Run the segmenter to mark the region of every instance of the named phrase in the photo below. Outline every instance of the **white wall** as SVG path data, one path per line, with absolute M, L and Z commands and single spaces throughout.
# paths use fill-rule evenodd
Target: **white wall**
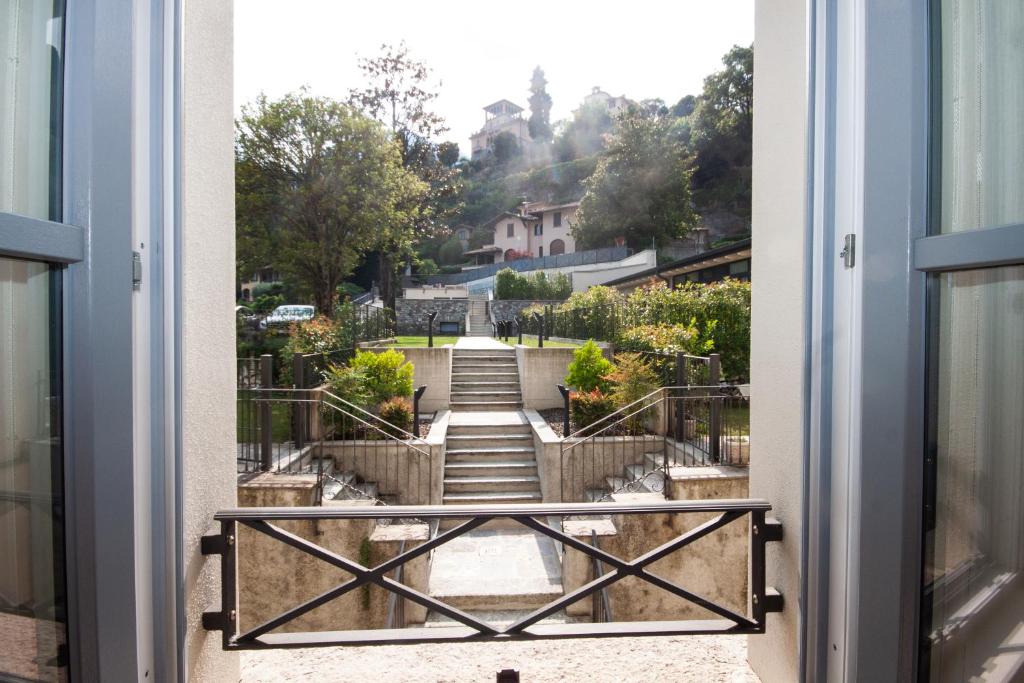
M 184 673 L 187 681 L 238 681 L 238 654 L 222 652 L 219 632 L 206 632 L 201 625 L 201 613 L 220 604 L 220 570 L 218 557 L 204 558 L 199 552 L 199 537 L 214 528 L 213 513 L 236 504 L 235 442 L 234 209 L 232 65 L 233 61 L 233 5 L 231 1 L 185 0 L 183 10 L 183 91 L 181 171 L 182 409 L 184 575 L 186 619 Z
M 768 615 L 767 634 L 749 637 L 749 661 L 764 683 L 798 681 L 798 662 L 801 513 L 804 391 L 803 385 L 805 329 L 804 306 L 807 295 L 804 284 L 806 235 L 806 202 L 809 180 L 806 173 L 807 97 L 806 79 L 807 63 L 805 0 L 758 1 L 755 15 L 753 171 L 752 223 L 757 258 L 753 259 L 751 383 L 758 395 L 771 395 L 771 400 L 756 402 L 751 413 L 751 447 L 750 496 L 767 499 L 773 506 L 773 515 L 783 523 L 785 541 L 768 545 L 767 583 L 780 589 L 786 602 L 783 613 Z

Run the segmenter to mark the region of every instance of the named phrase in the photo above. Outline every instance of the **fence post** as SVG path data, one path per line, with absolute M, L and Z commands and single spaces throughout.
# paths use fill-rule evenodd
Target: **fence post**
M 437 315 L 437 311 L 432 311 L 428 316 L 428 348 L 433 348 L 433 333 L 432 326 L 435 319 Z
M 523 344 L 523 324 L 524 320 L 521 315 L 517 316 L 516 321 L 518 333 L 518 344 L 521 345 Z
M 264 354 L 260 357 L 261 391 L 256 395 L 264 397 L 257 410 L 260 439 L 261 471 L 270 471 L 272 467 L 272 405 L 269 399 L 273 384 L 273 354 Z
M 545 339 L 549 339 L 554 322 L 553 311 L 553 307 L 550 305 L 546 305 L 544 312 L 544 318 L 543 335 Z
M 717 464 L 720 460 L 722 423 L 721 402 L 712 396 L 710 400 L 710 416 L 709 435 L 711 439 L 710 447 L 711 461 Z M 709 358 L 709 383 L 712 387 L 718 385 L 720 378 L 720 354 L 711 354 Z
M 685 422 L 684 407 L 684 403 L 680 396 L 676 396 L 674 410 L 670 414 L 674 413 L 674 432 L 676 443 L 682 443 L 684 436 L 684 428 Z M 687 360 L 686 354 L 682 352 L 676 352 L 675 377 L 675 382 L 677 388 L 686 385 L 685 378 Z
M 413 427 L 412 432 L 414 436 L 419 437 L 419 405 L 420 399 L 427 388 L 425 384 L 416 389 L 414 393 L 413 408 L 414 415 L 413 416 Z
M 543 316 L 539 313 L 534 313 L 535 320 L 537 321 L 539 327 L 543 328 L 546 324 L 546 316 L 547 315 Z M 542 334 L 538 334 L 538 348 L 543 348 L 544 339 Z
M 295 391 L 296 399 L 293 403 L 292 414 L 292 439 L 296 450 L 304 447 L 304 405 L 301 401 L 303 394 L 299 391 Z M 303 353 L 294 353 L 293 358 L 293 387 L 297 390 L 306 389 L 305 362 L 305 357 Z

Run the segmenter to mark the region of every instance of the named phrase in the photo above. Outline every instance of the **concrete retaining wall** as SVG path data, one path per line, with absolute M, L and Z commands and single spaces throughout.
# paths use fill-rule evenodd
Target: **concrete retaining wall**
M 239 525 L 237 546 L 239 625 L 243 632 L 345 581 L 350 575 L 252 529 Z M 374 520 L 278 521 L 275 525 L 355 562 L 372 566 L 396 556 L 403 538 L 409 550 L 429 538 L 428 525 L 400 525 L 376 528 Z M 309 612 L 278 629 L 283 632 L 334 630 L 378 629 L 385 627 L 389 592 L 376 586 L 357 589 Z M 283 475 L 263 474 L 239 486 L 239 506 L 298 506 L 311 504 L 315 488 L 315 478 L 311 475 Z M 420 556 L 406 564 L 402 583 L 423 592 L 427 590 L 427 556 Z M 424 622 L 425 609 L 406 601 L 405 625 Z
M 428 413 L 449 408 L 452 347 L 447 346 L 428 348 L 406 347 L 391 347 L 401 352 L 414 367 L 414 375 L 413 379 L 414 389 L 425 384 L 427 389 L 420 401 L 420 413 Z M 388 350 L 380 347 L 365 349 L 377 352 Z
M 743 517 L 648 566 L 653 573 L 741 614 L 748 614 L 748 575 L 749 519 Z M 617 515 L 612 518 L 612 528 L 603 519 L 592 523 L 599 535 L 598 544 L 601 549 L 623 559 L 631 559 L 672 540 L 715 517 L 717 513 L 667 514 Z M 613 584 L 608 590 L 614 621 L 647 621 L 693 619 L 720 619 L 717 615 L 636 578 L 629 577 Z M 696 468 L 673 468 L 671 494 L 674 499 L 746 498 L 748 489 L 747 470 L 733 468 L 700 467 Z M 592 562 L 586 555 L 567 547 L 563 562 L 563 581 L 566 594 L 593 580 Z M 591 617 L 592 601 L 585 599 L 567 609 L 570 616 Z M 590 542 L 590 527 L 579 521 L 566 529 L 585 542 Z M 643 497 L 645 503 L 658 500 L 656 494 L 627 494 L 615 497 L 618 502 Z
M 396 318 L 398 335 L 424 335 L 428 333 L 427 320 L 428 314 L 435 311 L 439 313 L 434 321 L 434 335 L 439 334 L 440 322 L 453 322 L 459 324 L 459 335 L 465 335 L 466 318 L 469 308 L 469 299 L 463 299 L 396 299 Z
M 556 385 L 563 382 L 569 363 L 573 360 L 574 348 L 530 348 L 523 346 L 516 346 L 516 354 L 524 408 L 539 410 L 563 407 L 563 400 Z

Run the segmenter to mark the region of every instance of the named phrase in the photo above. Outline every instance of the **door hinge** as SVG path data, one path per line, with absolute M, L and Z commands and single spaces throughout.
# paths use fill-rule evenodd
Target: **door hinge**
M 840 254 L 843 259 L 844 267 L 848 269 L 854 267 L 855 263 L 855 242 L 856 244 L 855 234 L 846 234 L 844 237 L 844 246 Z
M 142 283 L 142 258 L 141 253 L 137 251 L 132 251 L 132 287 L 134 291 L 139 291 Z

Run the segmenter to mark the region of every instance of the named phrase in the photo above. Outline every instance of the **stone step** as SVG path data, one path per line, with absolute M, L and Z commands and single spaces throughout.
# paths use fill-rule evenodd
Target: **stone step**
M 451 382 L 451 386 L 454 390 L 455 386 L 462 387 L 466 387 L 466 390 L 471 390 L 483 387 L 501 389 L 517 389 L 521 386 L 519 382 L 511 379 L 500 380 L 502 381 L 460 380 Z
M 447 504 L 483 505 L 496 504 L 539 503 L 543 500 L 540 491 L 517 491 L 513 492 L 462 493 L 444 494 L 442 503 Z
M 516 381 L 518 384 L 518 371 L 474 372 L 453 372 L 450 379 L 454 383 L 465 381 L 487 381 L 491 380 L 500 381 Z
M 506 349 L 494 348 L 489 348 L 485 349 L 453 349 L 453 356 L 463 358 L 465 357 L 498 355 L 515 357 L 515 350 L 510 348 Z
M 645 468 L 649 471 L 663 468 L 666 460 L 664 453 L 658 453 L 644 453 L 644 460 Z M 670 453 L 667 459 L 668 466 L 679 466 L 684 464 L 681 458 L 675 455 Z
M 629 465 L 624 468 L 625 478 L 631 482 L 642 480 L 642 485 L 636 488 L 638 492 L 646 491 L 657 492 L 662 492 L 664 489 L 664 482 L 665 476 L 663 472 L 659 471 L 652 471 L 647 469 L 642 465 Z
M 450 399 L 453 403 L 476 402 L 482 401 L 500 403 L 521 401 L 521 392 L 517 390 L 509 391 L 457 391 L 453 390 L 450 395 Z
M 471 373 L 502 372 L 518 374 L 516 362 L 507 362 L 503 360 L 493 361 L 461 360 L 453 361 L 452 371 L 462 373 Z
M 470 476 L 446 477 L 443 481 L 445 495 L 460 493 L 496 493 L 529 492 L 533 493 L 539 491 L 539 478 L 535 475 L 494 475 L 490 476 Z
M 449 462 L 444 465 L 445 477 L 477 476 L 482 477 L 505 476 L 537 476 L 537 465 L 536 460 L 489 460 L 483 461 Z
M 519 433 L 515 434 L 489 434 L 447 435 L 446 440 L 448 449 L 463 449 L 472 450 L 481 448 L 498 447 L 513 445 L 530 445 L 534 442 L 532 434 L 526 433 Z M 493 429 L 497 431 L 498 427 Z
M 449 406 L 453 412 L 511 411 L 515 411 L 522 410 L 522 401 L 502 402 L 487 401 L 459 402 L 452 401 Z
M 488 362 L 492 361 L 499 362 L 515 363 L 514 350 L 511 354 L 498 354 L 494 353 L 477 355 L 463 356 L 456 353 L 453 357 L 453 362 L 459 363 L 470 362 Z
M 481 609 L 462 609 L 475 618 L 497 628 L 504 629 L 519 621 L 531 613 L 533 609 L 495 609 L 491 610 Z M 456 627 L 469 628 L 463 624 L 439 613 L 430 611 L 424 624 L 424 628 L 447 628 Z M 557 625 L 577 622 L 577 618 L 567 616 L 563 609 L 535 623 L 539 625 Z M 545 602 L 535 606 L 540 608 Z M 445 599 L 446 604 L 451 600 Z
M 610 502 L 604 498 L 608 495 L 609 491 L 605 489 L 598 489 L 592 488 L 586 490 L 584 496 L 586 502 Z
M 510 460 L 535 460 L 535 452 L 532 446 L 515 447 L 511 446 L 502 446 L 498 447 L 446 449 L 446 462 L 476 462 Z
M 448 428 L 447 435 L 449 439 L 452 437 L 490 436 L 495 434 L 510 435 L 531 435 L 532 439 L 532 431 L 530 425 L 525 423 L 519 424 L 459 424 L 450 422 Z

